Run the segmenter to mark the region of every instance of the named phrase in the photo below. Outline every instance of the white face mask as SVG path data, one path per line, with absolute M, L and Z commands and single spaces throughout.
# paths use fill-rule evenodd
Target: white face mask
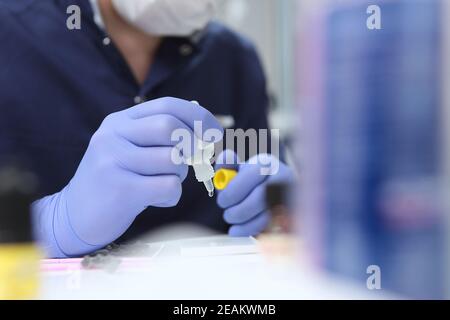
M 161 36 L 186 36 L 190 35 L 196 31 L 203 29 L 212 18 L 215 10 L 215 0 L 112 0 L 114 6 L 117 11 L 125 20 L 149 34 Z

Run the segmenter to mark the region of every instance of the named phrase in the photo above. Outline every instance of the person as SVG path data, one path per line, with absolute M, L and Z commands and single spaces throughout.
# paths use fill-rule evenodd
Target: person
M 41 183 L 40 198 L 33 204 L 33 221 L 36 235 L 50 257 L 73 257 L 92 252 L 116 240 L 126 241 L 160 226 L 177 222 L 197 223 L 219 231 L 228 231 L 231 236 L 256 235 L 265 229 L 269 219 L 264 200 L 264 186 L 271 181 L 284 181 L 291 177 L 290 169 L 280 161 L 277 174 L 263 177 L 247 158 L 233 166 L 240 171 L 229 187 L 212 200 L 185 164 L 175 164 L 169 157 L 174 148 L 170 133 L 181 127 L 195 135 L 194 123 L 202 120 L 203 128 L 224 131 L 217 119 L 221 116 L 233 116 L 235 129 L 267 129 L 268 100 L 264 75 L 257 53 L 250 42 L 218 23 L 212 21 L 214 0 L 84 0 L 22 1 L 0 0 L 0 59 L 2 63 L 0 74 L 0 156 L 17 155 L 28 158 Z M 81 16 L 79 27 L 73 28 L 69 22 L 78 12 Z M 218 158 L 236 158 L 232 150 L 227 150 Z M 274 155 L 262 154 L 270 161 L 279 161 Z M 194 104 L 192 100 L 198 101 L 202 107 Z

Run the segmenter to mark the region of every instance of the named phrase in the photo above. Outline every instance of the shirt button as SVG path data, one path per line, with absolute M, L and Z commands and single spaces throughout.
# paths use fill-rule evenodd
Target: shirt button
M 185 45 L 180 46 L 179 51 L 182 56 L 187 56 L 192 54 L 193 50 L 192 46 L 187 44 L 183 44 Z
M 106 46 L 110 45 L 111 43 L 111 39 L 109 37 L 105 37 L 103 40 L 103 45 Z
M 134 103 L 136 104 L 140 104 L 144 102 L 145 100 L 146 99 L 140 96 L 136 96 L 134 99 Z

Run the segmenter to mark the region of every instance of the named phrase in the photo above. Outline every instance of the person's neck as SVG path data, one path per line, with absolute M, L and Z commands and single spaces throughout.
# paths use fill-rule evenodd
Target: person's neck
M 98 0 L 99 7 L 105 27 L 110 37 L 124 57 L 130 67 L 135 78 L 139 84 L 144 84 L 143 83 L 147 77 L 155 56 L 157 50 L 161 42 L 161 37 L 149 35 L 129 23 L 116 12 L 111 0 Z

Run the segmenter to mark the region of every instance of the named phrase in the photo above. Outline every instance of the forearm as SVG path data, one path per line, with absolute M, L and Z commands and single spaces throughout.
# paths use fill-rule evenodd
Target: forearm
M 71 225 L 67 212 L 67 208 L 65 198 L 67 187 L 60 192 L 46 197 L 36 201 L 32 204 L 32 209 L 33 227 L 36 238 L 44 250 L 47 257 L 52 258 L 66 258 L 80 256 L 94 251 L 100 248 L 100 246 L 94 246 L 86 243 L 77 236 Z

